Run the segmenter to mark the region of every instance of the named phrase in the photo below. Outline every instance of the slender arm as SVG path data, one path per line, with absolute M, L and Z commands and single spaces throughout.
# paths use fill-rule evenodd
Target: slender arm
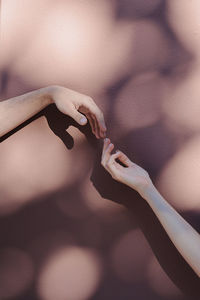
M 142 195 L 152 209 L 162 225 L 171 240 L 177 249 L 183 257 L 196 273 L 200 278 L 200 236 L 196 230 L 187 222 L 183 218 L 160 194 L 153 184 L 145 191 Z
M 47 106 L 53 101 L 47 88 L 42 88 L 37 90 L 6 100 L 0 102 L 0 136 L 2 136 L 16 127 L 37 113 Z

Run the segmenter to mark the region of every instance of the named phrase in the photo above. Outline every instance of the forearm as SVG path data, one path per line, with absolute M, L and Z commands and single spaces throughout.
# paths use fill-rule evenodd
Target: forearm
M 42 88 L 10 99 L 0 102 L 0 136 L 2 136 L 22 123 L 40 111 L 51 103 L 52 103 L 50 88 L 48 87 L 46 88 Z
M 194 228 L 182 218 L 178 212 L 163 198 L 157 190 L 153 185 L 147 189 L 145 193 L 142 195 L 148 203 L 156 215 L 173 243 L 182 256 L 193 269 L 197 274 L 200 278 L 200 236 Z

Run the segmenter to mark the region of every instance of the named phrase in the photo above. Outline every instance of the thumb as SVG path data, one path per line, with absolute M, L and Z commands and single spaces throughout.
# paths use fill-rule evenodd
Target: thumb
M 74 119 L 77 123 L 81 125 L 85 125 L 87 123 L 87 119 L 84 115 L 79 112 L 73 107 L 72 107 L 68 113 L 68 115 Z

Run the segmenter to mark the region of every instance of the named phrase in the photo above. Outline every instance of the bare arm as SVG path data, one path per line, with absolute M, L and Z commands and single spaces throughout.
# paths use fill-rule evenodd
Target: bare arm
M 151 185 L 145 192 L 143 195 L 145 199 L 148 203 L 158 218 L 172 242 L 183 257 L 196 273 L 200 278 L 200 236 L 196 230 L 187 222 L 183 218 L 160 194 L 157 190 L 154 185 Z
M 19 125 L 40 111 L 51 103 L 51 98 L 49 93 L 44 89 L 40 89 L 17 97 L 11 98 L 7 100 L 0 102 L 0 136 L 5 134 Z
M 106 129 L 103 115 L 101 111 L 90 97 L 87 96 L 61 86 L 48 86 L 50 87 L 43 88 L 0 102 L 0 136 L 2 136 L 22 123 L 40 111 L 51 103 L 55 103 L 58 109 L 62 112 L 70 116 L 77 122 L 81 125 L 85 125 L 88 119 L 90 123 L 93 132 L 97 138 L 104 138 Z
M 119 151 L 114 154 L 110 153 L 114 149 L 114 145 L 110 143 L 110 139 L 104 139 L 104 147 L 102 155 L 102 164 L 114 179 L 127 185 L 136 190 L 148 203 L 156 215 L 171 240 L 179 252 L 200 278 L 200 236 L 196 230 L 191 225 L 185 221 L 177 211 L 162 197 L 153 184 L 147 172 L 143 169 L 131 161 L 129 159 L 125 154 Z M 116 159 L 120 160 L 124 165 L 125 167 L 117 163 Z

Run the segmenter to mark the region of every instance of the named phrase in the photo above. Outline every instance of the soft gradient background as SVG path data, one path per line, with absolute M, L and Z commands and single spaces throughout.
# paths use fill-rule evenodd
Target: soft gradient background
M 92 96 L 104 112 L 109 136 L 115 144 L 149 172 L 159 190 L 196 230 L 200 231 L 200 60 L 200 0 L 56 0 L 1 0 L 1 33 L 0 60 L 1 100 L 22 94 L 28 91 L 53 84 L 62 85 Z M 12 132 L 1 139 L 0 150 L 0 299 L 30 300 L 197 300 L 200 296 L 200 281 L 177 252 L 148 206 L 136 193 L 113 181 L 100 165 L 101 142 L 95 140 L 88 127 L 81 128 L 61 113 L 52 105 Z

